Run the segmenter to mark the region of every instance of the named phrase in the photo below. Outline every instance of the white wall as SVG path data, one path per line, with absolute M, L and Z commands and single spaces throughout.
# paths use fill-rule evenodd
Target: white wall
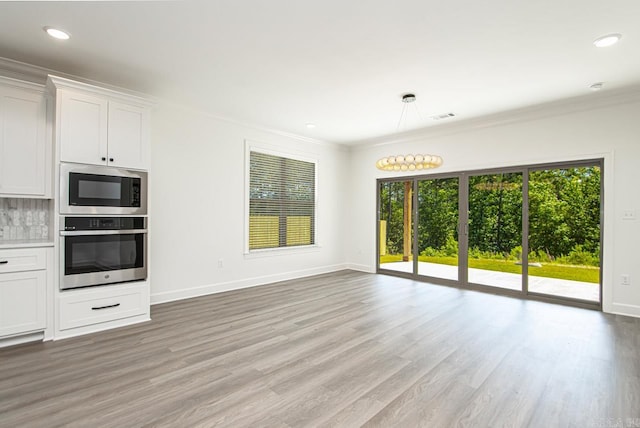
M 321 273 L 345 268 L 344 236 L 348 151 L 340 146 L 307 141 L 214 118 L 203 113 L 161 102 L 152 113 L 152 144 L 150 182 L 150 271 L 152 302 L 160 302 Z M 317 248 L 305 250 L 286 250 L 245 256 L 245 140 L 269 145 L 272 149 L 318 160 Z M 218 267 L 219 259 L 223 259 L 223 268 Z
M 444 159 L 444 165 L 433 173 L 456 171 L 580 159 L 605 158 L 604 175 L 605 197 L 603 264 L 603 305 L 606 312 L 640 316 L 640 218 L 634 221 L 622 220 L 623 212 L 629 209 L 640 215 L 640 97 L 636 93 L 607 98 L 587 97 L 583 100 L 517 112 L 508 115 L 435 128 L 405 141 L 386 144 L 382 139 L 360 145 L 351 151 L 350 166 L 351 196 L 348 223 L 347 257 L 351 267 L 370 272 L 375 272 L 376 199 L 376 179 L 401 175 L 377 170 L 374 165 L 376 160 L 383 156 L 421 152 L 440 154 Z M 620 274 L 631 274 L 631 286 L 620 286 Z
M 349 267 L 370 272 L 375 272 L 375 217 L 376 178 L 396 175 L 376 170 L 374 162 L 383 155 L 431 152 L 443 155 L 445 163 L 435 173 L 599 157 L 605 157 L 605 206 L 603 258 L 604 311 L 640 316 L 640 133 L 640 93 L 605 95 L 592 96 L 452 125 L 443 125 L 394 143 L 381 139 L 366 142 L 348 151 L 339 146 L 308 141 L 226 121 L 164 102 L 159 102 L 152 115 L 152 160 L 150 178 L 150 249 L 152 302 L 159 302 L 320 273 Z M 288 151 L 319 160 L 318 248 L 308 251 L 283 252 L 257 257 L 244 255 L 244 143 L 246 139 L 272 146 L 274 150 Z M 44 83 L 48 70 L 0 59 L 0 75 Z M 631 275 L 631 286 L 619 285 L 622 273 Z M 622 220 L 623 212 L 634 210 L 637 220 Z M 218 268 L 218 259 L 223 259 L 223 268 Z

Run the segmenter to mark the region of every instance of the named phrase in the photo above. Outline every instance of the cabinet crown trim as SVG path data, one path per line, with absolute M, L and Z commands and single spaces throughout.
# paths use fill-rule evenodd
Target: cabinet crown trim
M 67 89 L 78 90 L 95 94 L 116 101 L 123 101 L 129 104 L 135 104 L 141 107 L 150 107 L 155 104 L 152 100 L 140 96 L 117 91 L 85 83 L 79 82 L 69 79 L 52 75 L 48 75 L 47 80 L 46 87 L 53 93 L 61 89 Z
M 31 90 L 40 93 L 44 93 L 45 86 L 40 84 L 24 81 L 4 76 L 0 76 L 0 84 L 1 84 L 18 88 L 23 89 Z

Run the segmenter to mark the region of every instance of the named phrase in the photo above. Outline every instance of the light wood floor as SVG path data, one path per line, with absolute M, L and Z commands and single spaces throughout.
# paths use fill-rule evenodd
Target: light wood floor
M 398 427 L 508 426 L 519 427 L 640 427 L 640 320 L 587 310 L 436 286 L 400 278 L 346 271 L 154 306 L 150 323 L 50 343 L 26 345 L 0 350 L 0 427 L 56 427 L 204 426 L 257 427 L 355 426 Z

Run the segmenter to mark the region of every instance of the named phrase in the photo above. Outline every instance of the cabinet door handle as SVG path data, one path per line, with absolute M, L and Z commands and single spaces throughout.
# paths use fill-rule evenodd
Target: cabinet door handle
M 114 158 L 109 158 L 110 163 L 111 162 L 114 162 Z
M 106 157 L 102 157 L 101 159 L 102 161 L 106 161 Z
M 0 265 L 8 264 L 9 262 L 6 260 L 2 261 L 0 261 Z
M 109 305 L 98 307 L 92 307 L 92 310 L 99 310 L 111 308 L 120 306 L 120 303 L 116 303 L 116 304 Z

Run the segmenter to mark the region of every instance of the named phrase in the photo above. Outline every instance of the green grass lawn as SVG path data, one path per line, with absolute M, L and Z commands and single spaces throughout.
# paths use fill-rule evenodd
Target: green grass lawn
M 541 267 L 529 266 L 529 276 L 535 276 L 570 280 L 593 283 L 599 283 L 599 268 L 588 266 L 577 266 L 543 263 Z M 493 271 L 513 273 L 521 273 L 521 265 L 516 265 L 514 261 L 510 261 L 487 259 L 469 259 L 469 267 Z M 419 261 L 449 265 L 455 266 L 459 263 L 457 257 L 435 257 L 419 256 Z M 402 261 L 402 255 L 386 255 L 380 257 L 380 263 L 386 263 Z

